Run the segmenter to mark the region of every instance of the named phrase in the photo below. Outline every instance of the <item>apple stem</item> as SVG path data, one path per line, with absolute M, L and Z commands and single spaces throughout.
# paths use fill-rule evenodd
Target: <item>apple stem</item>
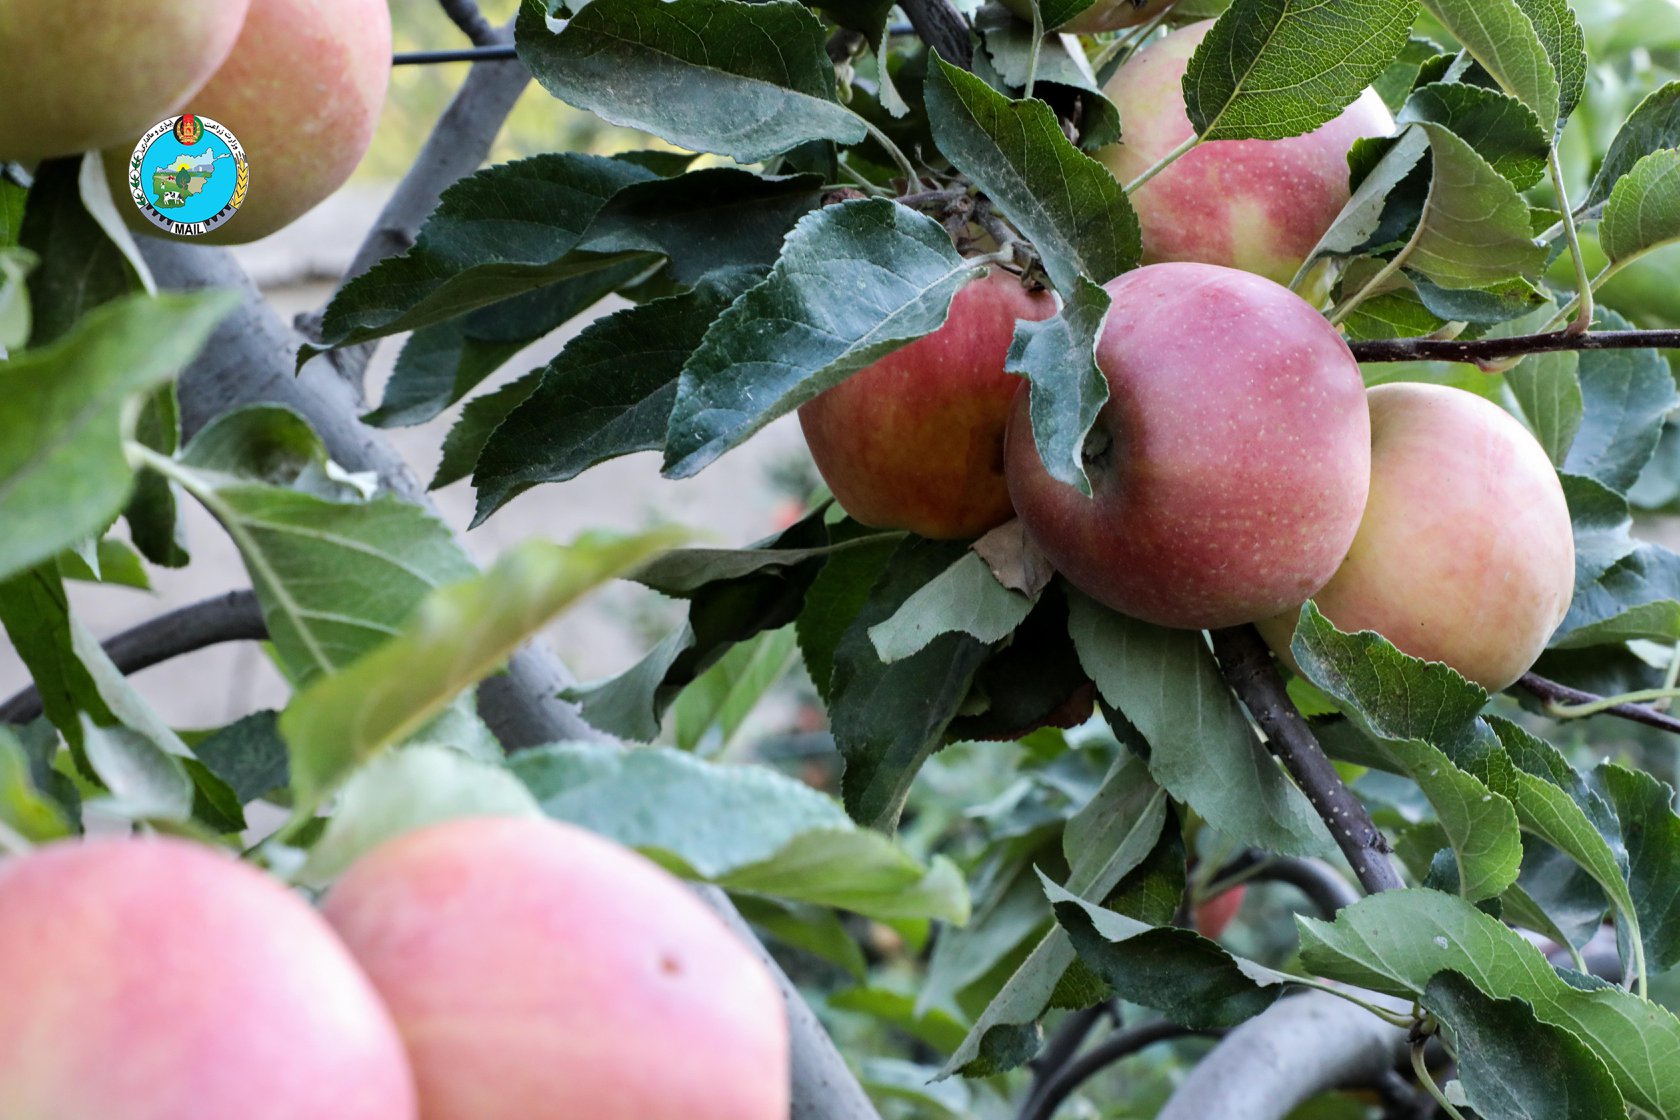
M 1446 1114 L 1453 1120 L 1465 1120 L 1464 1116 L 1448 1099 L 1434 1080 L 1425 1061 L 1425 1041 L 1421 1040 L 1412 1045 L 1411 1050 L 1412 1065 L 1419 1085 L 1424 1088 Z
M 1032 16 L 1032 40 L 1028 55 L 1027 70 L 1022 98 L 1027 99 L 1033 98 L 1037 71 L 1045 33 L 1041 8 L 1038 0 L 1029 0 Z
M 878 126 L 859 115 L 858 119 L 863 123 L 868 133 L 885 151 L 904 176 L 906 191 L 915 192 L 922 190 L 922 183 L 913 166 L 903 152 Z
M 1548 156 L 1551 177 L 1562 214 L 1561 223 L 1575 265 L 1579 310 L 1574 320 L 1566 329 L 1569 334 L 1580 334 L 1590 329 L 1596 314 L 1594 295 L 1595 282 L 1589 279 L 1588 271 L 1566 186 L 1556 144 Z
M 1582 703 L 1566 703 L 1556 700 L 1549 700 L 1545 705 L 1546 712 L 1554 718 L 1562 720 L 1572 720 L 1612 711 L 1625 706 L 1650 703 L 1654 701 L 1668 701 L 1680 696 L 1680 689 L 1670 687 L 1643 690 L 1607 697 L 1599 697 Z
M 1157 175 L 1198 146 L 1201 142 L 1200 135 L 1193 135 L 1124 187 L 1126 194 L 1131 195 Z

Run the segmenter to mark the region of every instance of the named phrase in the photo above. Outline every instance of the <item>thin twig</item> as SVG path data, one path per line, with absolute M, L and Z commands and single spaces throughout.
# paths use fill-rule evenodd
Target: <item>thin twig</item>
M 231 592 L 172 611 L 123 632 L 104 643 L 104 649 L 118 669 L 126 675 L 217 644 L 240 641 L 262 641 L 269 634 L 254 592 L 247 590 Z M 0 724 L 27 724 L 42 715 L 42 699 L 38 688 L 32 685 L 0 705 Z
M 1156 1022 L 1118 1031 L 1056 1073 L 1029 1100 L 1020 1115 L 1020 1120 L 1050 1120 L 1059 1106 L 1086 1081 L 1109 1066 L 1154 1044 L 1189 1036 L 1221 1037 L 1222 1031 L 1196 1031 L 1167 1022 Z
M 499 44 L 490 46 L 453 49 L 427 50 L 395 53 L 393 57 L 393 65 L 398 66 L 466 62 L 511 61 L 517 60 L 517 48 L 511 44 Z
M 1269 649 L 1252 625 L 1212 631 L 1213 648 L 1225 678 L 1265 733 L 1271 750 L 1282 760 L 1328 828 L 1363 886 L 1371 894 L 1404 886 L 1390 859 L 1388 842 L 1372 821 L 1366 807 L 1347 787 L 1287 695 L 1285 685 L 1272 662 Z
M 487 46 L 504 42 L 503 36 L 482 14 L 475 0 L 437 0 L 444 11 L 462 32 L 477 46 Z
M 1280 882 L 1294 887 L 1305 895 L 1326 919 L 1332 918 L 1339 910 L 1356 902 L 1359 896 L 1343 876 L 1321 861 L 1279 856 L 1257 849 L 1250 849 L 1219 869 L 1212 879 L 1210 891 L 1216 893 L 1230 880 Z
M 1680 330 L 1632 330 L 1591 332 L 1572 335 L 1565 331 L 1507 338 L 1493 338 L 1464 341 L 1451 341 L 1422 338 L 1353 342 L 1350 348 L 1360 362 L 1448 361 L 1474 364 L 1486 361 L 1538 353 L 1654 348 L 1663 349 L 1680 349 Z
M 1573 688 L 1529 672 L 1518 680 L 1519 686 L 1547 704 L 1582 705 L 1602 702 L 1605 698 L 1593 693 Z M 1680 719 L 1647 705 L 1625 702 L 1606 709 L 1601 713 L 1673 733 L 1680 733 Z

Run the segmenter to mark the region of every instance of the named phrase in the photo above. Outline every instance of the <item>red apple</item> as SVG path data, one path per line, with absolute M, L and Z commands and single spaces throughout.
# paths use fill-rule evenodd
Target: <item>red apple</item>
M 1045 28 L 1068 33 L 1090 33 L 1114 30 L 1139 25 L 1153 18 L 1172 6 L 1178 0 L 1095 0 L 1097 1 L 1078 15 L 1054 28 Z M 1038 0 L 1004 0 L 1005 6 L 1019 18 L 1030 22 L 1032 18 L 1032 5 Z
M 183 108 L 230 128 L 246 151 L 250 168 L 250 192 L 238 212 L 222 228 L 194 240 L 201 243 L 230 244 L 249 242 L 278 231 L 327 198 L 349 178 L 369 148 L 385 99 L 391 69 L 392 41 L 388 0 L 250 0 L 249 15 L 228 59 Z M 127 199 L 127 166 L 137 134 L 126 147 L 106 152 L 106 169 L 115 196 Z M 131 205 L 123 206 L 136 230 L 159 234 Z
M 1194 908 L 1194 924 L 1198 933 L 1207 938 L 1217 940 L 1228 927 L 1239 912 L 1246 894 L 1247 885 L 1239 885 L 1224 891 Z
M 131 148 L 151 126 L 175 111 L 211 76 L 227 57 L 244 21 L 249 0 L 85 0 L 70 6 L 62 0 L 3 0 L 0 4 L 0 89 L 0 160 L 33 161 L 116 145 Z
M 0 864 L 0 1116 L 15 1120 L 295 1120 L 416 1120 L 413 1078 L 391 1018 L 338 939 L 306 902 L 246 864 L 179 840 L 122 839 L 52 845 Z
M 954 298 L 947 321 L 940 329 L 890 354 L 799 408 L 799 418 L 818 470 L 847 514 L 868 525 L 909 530 L 930 538 L 959 539 L 978 536 L 1013 516 L 1002 468 L 1004 432 L 1021 379 L 1003 371 L 1017 320 L 1044 320 L 1057 313 L 1054 301 L 1047 292 L 1030 290 L 1014 275 L 997 269 L 961 289 Z
M 1575 569 L 1571 519 L 1558 476 L 1541 446 L 1516 419 L 1486 399 L 1455 388 L 1397 382 L 1371 389 L 1372 481 L 1365 518 L 1342 568 L 1313 598 L 1328 620 L 1344 631 L 1375 630 L 1411 656 L 1445 663 L 1494 692 L 1510 686 L 1534 663 L 1571 606 Z M 1260 626 L 1270 645 L 1291 665 L 1289 646 L 1298 617 L 1298 605 Z
M 1337 571 L 1358 529 L 1369 482 L 1370 430 L 1361 373 L 1342 338 L 1314 308 L 1281 286 L 1249 273 L 1208 265 L 1176 263 L 1143 267 L 1107 283 L 1114 304 L 1096 351 L 1111 392 L 1085 445 L 1085 467 L 1094 495 L 1089 498 L 1047 473 L 1032 438 L 1026 391 L 1018 399 L 1008 435 L 1007 466 L 1010 495 L 1031 539 L 1076 587 L 1122 613 L 1172 628 L 1214 628 L 1253 622 L 1314 594 Z
M 775 985 L 761 961 L 687 888 L 648 860 L 582 830 L 542 819 L 461 819 L 390 840 L 354 864 L 331 892 L 323 909 L 389 1004 L 410 1051 L 425 1120 L 783 1120 L 789 1111 L 789 1048 L 785 1014 Z
M 1168 167 L 1130 196 L 1141 222 L 1146 262 L 1193 261 L 1245 269 L 1287 285 L 1350 198 L 1348 154 L 1356 138 L 1389 135 L 1395 124 L 1381 97 L 1367 89 L 1350 108 L 1314 132 L 1285 140 L 1214 141 L 1203 144 Z M 1098 153 L 1120 182 L 1128 184 L 1195 134 L 1186 112 L 1182 84 L 1189 59 L 1214 23 L 1206 20 L 1171 33 L 1123 65 L 1105 89 L 1122 116 L 1123 141 Z

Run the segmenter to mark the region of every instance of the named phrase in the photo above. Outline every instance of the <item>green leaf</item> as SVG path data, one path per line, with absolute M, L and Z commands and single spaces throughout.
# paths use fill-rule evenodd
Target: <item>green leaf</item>
M 77 155 L 41 163 L 27 198 L 18 240 L 21 247 L 34 253 L 40 264 L 27 279 L 32 325 L 31 346 L 46 346 L 71 333 L 83 316 L 95 308 L 143 290 L 146 285 L 123 250 L 90 210 L 83 192 L 83 156 Z
M 14 650 L 40 694 L 44 715 L 75 750 L 81 747 L 81 712 L 90 713 L 99 724 L 114 720 L 100 698 L 95 682 L 74 652 L 68 598 L 61 578 L 53 567 L 44 565 L 0 582 L 0 619 Z
M 1562 467 L 1565 472 L 1593 478 L 1624 495 L 1633 485 L 1657 449 L 1667 416 L 1680 402 L 1669 366 L 1658 350 L 1585 351 L 1579 358 L 1579 381 L 1584 397 L 1584 419 Z M 1602 311 L 1597 324 L 1600 329 L 1625 330 L 1632 325 L 1608 309 Z
M 1584 990 L 1570 986 L 1534 947 L 1515 932 L 1463 899 L 1433 891 L 1404 889 L 1371 896 L 1341 911 L 1334 923 L 1298 918 L 1304 963 L 1320 975 L 1398 996 L 1420 998 L 1435 975 L 1448 969 L 1462 974 L 1490 999 L 1522 999 L 1532 1007 L 1537 1019 L 1571 1032 L 1605 1062 L 1626 1100 L 1662 1120 L 1680 1120 L 1680 1066 L 1668 1059 L 1680 1050 L 1680 1021 L 1669 1011 L 1613 986 Z
M 682 371 L 666 442 L 665 473 L 670 478 L 688 478 L 768 424 L 890 352 L 941 327 L 956 291 L 981 271 L 957 255 L 945 230 L 936 221 L 893 203 L 878 199 L 849 201 L 808 214 L 789 235 L 780 258 L 766 280 L 740 297 L 715 321 Z
M 30 760 L 23 746 L 9 729 L 0 724 L 0 825 L 33 843 L 41 843 L 69 836 L 73 830 L 61 807 L 50 797 L 38 788 L 31 773 Z
M 88 763 L 111 797 L 98 803 L 105 811 L 136 821 L 182 822 L 191 817 L 194 787 L 181 758 L 167 752 L 151 739 L 126 727 L 101 727 L 83 717 L 82 740 Z
M 1029 383 L 1029 408 L 1035 444 L 1050 476 L 1077 488 L 1088 497 L 1092 491 L 1084 467 L 1084 444 L 1090 430 L 1109 395 L 1108 381 L 1096 363 L 1095 350 L 1112 303 L 1108 292 L 1081 275 L 1057 316 L 1038 322 L 1018 321 L 1006 362 L 1006 371 L 1026 377 Z
M 942 745 L 944 732 L 969 692 L 974 675 L 990 650 L 989 644 L 962 633 L 947 633 L 910 657 L 886 665 L 877 654 L 868 631 L 894 616 L 916 592 L 965 554 L 962 544 L 909 539 L 899 548 L 835 650 L 829 712 L 836 744 L 845 761 L 842 789 L 846 807 L 856 821 L 887 830 L 895 826 L 913 780 L 928 757 Z
M 734 0 L 622 0 L 582 8 L 557 33 L 547 27 L 544 0 L 524 0 L 515 35 L 521 60 L 549 93 L 617 125 L 652 133 L 682 148 L 727 155 L 744 164 L 762 161 L 815 139 L 855 145 L 867 136 L 863 121 L 837 103 L 833 66 L 824 49 L 826 33 L 822 23 L 803 5 L 786 0 L 750 4 Z
M 1680 818 L 1675 817 L 1672 789 L 1645 772 L 1605 763 L 1596 772 L 1620 822 L 1628 857 L 1627 890 L 1636 908 L 1650 969 L 1663 970 L 1680 965 L 1680 894 L 1674 890 L 1675 867 L 1680 866 Z
M 1032 598 L 1004 587 L 993 574 L 986 561 L 973 551 L 967 551 L 953 564 L 912 594 L 890 618 L 869 628 L 868 635 L 882 663 L 891 664 L 917 654 L 942 635 L 962 632 L 986 644 L 996 643 L 1009 635 L 1023 622 L 1033 606 Z
M 1123 750 L 1094 797 L 1068 825 L 1062 842 L 1071 867 L 1066 887 L 1072 895 L 1089 901 L 1105 898 L 1131 870 L 1148 858 L 1160 838 L 1168 816 L 1167 795 L 1150 780 L 1142 760 Z M 1046 933 L 974 1023 L 967 1037 L 939 1073 L 983 1078 L 1022 1065 L 1037 1052 L 1042 1037 L 1037 1021 L 1045 1014 L 1065 973 L 1078 959 L 1067 931 L 1059 926 Z
M 140 556 L 131 546 L 114 537 L 105 537 L 94 543 L 92 553 L 98 567 L 89 564 L 79 552 L 61 553 L 58 559 L 60 573 L 65 579 L 127 587 L 139 590 L 151 590 L 149 575 Z
M 416 331 L 405 341 L 384 391 L 380 407 L 362 417 L 364 422 L 379 427 L 401 427 L 424 423 L 459 401 L 529 345 L 547 335 L 648 270 L 648 262 L 640 257 L 542 287 Z
M 982 80 L 938 58 L 931 63 L 925 94 L 934 140 L 942 153 L 988 195 L 1034 245 L 1056 290 L 1070 297 L 1076 292 L 1081 275 L 1101 283 L 1137 266 L 1141 258 L 1141 237 L 1136 217 L 1121 186 L 1103 165 L 1074 147 L 1061 130 L 1050 107 L 1039 99 L 1012 101 L 992 90 Z
M 28 340 L 32 329 L 32 315 L 27 278 L 40 259 L 32 252 L 15 246 L 0 247 L 0 359 L 13 350 L 21 349 Z
M 541 382 L 544 369 L 535 369 L 494 391 L 480 395 L 467 402 L 443 442 L 439 464 L 428 486 L 428 490 L 437 490 L 468 477 L 474 472 L 485 447 L 494 433 L 513 411 L 528 399 Z
M 1334 119 L 1383 73 L 1407 45 L 1416 10 L 1415 0 L 1346 0 L 1336 3 L 1303 3 L 1298 0 L 1237 0 L 1210 30 L 1190 60 L 1184 79 L 1186 110 L 1195 131 L 1203 140 L 1282 139 L 1307 133 Z
M 1379 77 L 1372 82 L 1372 86 L 1381 96 L 1391 112 L 1398 113 L 1418 82 L 1424 66 L 1442 55 L 1443 48 L 1432 40 L 1413 36 L 1397 57 Z
M 1479 288 L 1503 282 L 1515 277 L 1537 277 L 1545 265 L 1546 251 L 1534 242 L 1527 203 L 1513 185 L 1462 139 L 1442 125 L 1426 122 L 1412 126 L 1427 132 L 1434 162 L 1433 177 L 1421 221 L 1405 255 L 1407 266 L 1445 288 Z
M 796 626 L 799 647 L 808 673 L 825 705 L 832 702 L 831 686 L 836 648 L 869 598 L 869 594 L 897 547 L 898 539 L 883 535 L 857 548 L 835 553 L 826 561 L 807 592 Z
M 533 540 L 507 552 L 487 573 L 431 593 L 399 632 L 346 668 L 317 679 L 293 698 L 279 720 L 281 732 L 291 750 L 293 787 L 305 802 L 323 795 L 362 762 L 419 730 L 466 689 L 497 669 L 521 644 L 588 590 L 627 571 L 676 539 L 667 532 L 627 538 L 585 538 L 569 548 Z
M 716 765 L 677 751 L 650 749 L 626 751 L 594 744 L 568 744 L 522 753 L 510 764 L 550 816 L 576 824 L 643 852 L 679 874 L 739 891 L 841 908 L 883 919 L 936 917 L 962 924 L 970 913 L 966 889 L 954 865 L 941 858 L 924 868 L 882 834 L 855 828 L 835 801 L 795 780 L 759 767 Z
M 1587 587 L 1578 582 L 1571 608 L 1551 640 L 1551 648 L 1572 649 L 1642 639 L 1671 643 L 1680 640 L 1680 557 L 1656 545 L 1640 543 Z
M 1546 173 L 1551 142 L 1533 111 L 1518 99 L 1493 89 L 1462 83 L 1432 83 L 1414 91 L 1397 117 L 1399 124 L 1429 122 L 1446 127 L 1470 145 L 1519 191 L 1534 186 Z
M 1584 397 L 1579 376 L 1579 353 L 1565 352 L 1527 355 L 1506 377 L 1524 416 L 1554 465 L 1562 466 L 1581 426 L 1585 409 Z
M 1049 35 L 1039 41 L 1034 76 L 1034 96 L 1055 106 L 1062 104 L 1062 96 L 1079 98 L 1079 148 L 1093 152 L 1120 139 L 1121 124 L 1117 108 L 1102 91 L 1102 86 L 1077 38 Z M 984 45 L 987 57 L 1009 91 L 1024 91 L 1034 43 L 1031 22 L 1019 19 L 1000 3 L 983 6 L 973 19 Z M 1070 0 L 1083 6 L 1089 0 Z
M 1531 21 L 1552 64 L 1559 86 L 1559 113 L 1556 131 L 1560 133 L 1584 95 L 1589 62 L 1584 31 L 1576 14 L 1567 0 L 1516 0 Z
M 681 371 L 719 314 L 762 277 L 758 270 L 734 269 L 708 277 L 690 291 L 621 310 L 590 324 L 540 373 L 540 383 L 488 437 L 473 473 L 478 505 L 473 524 L 479 524 L 514 497 L 537 484 L 569 480 L 598 463 L 633 452 L 663 449 Z
M 1633 111 L 1612 142 L 1582 208 L 1583 213 L 1590 214 L 1605 205 L 1617 184 L 1643 160 L 1654 153 L 1680 147 L 1680 81 L 1673 81 L 1652 92 Z
M 1571 857 L 1601 888 L 1622 917 L 1630 936 L 1639 936 L 1642 929 L 1641 917 L 1612 847 L 1579 803 L 1548 774 L 1535 774 L 1524 767 L 1510 775 L 1514 785 L 1512 800 L 1524 830 L 1541 838 Z M 1555 749 L 1509 721 L 1492 719 L 1491 723 L 1507 752 L 1519 764 L 1528 757 L 1555 757 Z
M 198 759 L 230 788 L 241 806 L 289 786 L 289 761 L 285 744 L 279 733 L 277 711 L 264 710 L 245 717 L 220 729 L 195 745 L 194 752 Z
M 844 533 L 844 525 L 826 526 L 821 510 L 756 547 L 739 551 L 690 549 L 672 552 L 639 570 L 633 578 L 664 593 L 690 599 L 688 620 L 633 668 L 605 682 L 567 690 L 565 697 L 581 703 L 586 720 L 593 726 L 628 739 L 645 742 L 657 737 L 664 712 L 684 687 L 724 656 L 735 643 L 789 624 L 799 613 L 807 590 L 833 546 L 830 536 Z
M 1556 67 L 1539 30 L 1524 8 L 1539 11 L 1553 0 L 1423 0 L 1423 4 L 1502 87 L 1533 110 L 1546 134 L 1554 135 L 1565 118 L 1563 89 Z
M 1599 232 L 1600 243 L 1611 262 L 1625 262 L 1680 239 L 1680 150 L 1668 149 L 1644 157 L 1624 176 L 1618 180 L 1605 206 Z
M 186 566 L 191 560 L 184 541 L 185 532 L 180 522 L 177 497 L 170 481 L 154 472 L 142 472 L 136 480 L 133 493 L 123 515 L 129 526 L 129 535 L 135 546 L 145 558 L 160 566 L 177 568 Z M 132 435 L 135 441 L 162 455 L 172 456 L 179 450 L 181 441 L 180 413 L 176 385 L 172 382 L 152 393 L 142 406 Z
M 1218 944 L 1190 930 L 1153 926 L 1086 902 L 1040 875 L 1060 926 L 1067 931 L 1080 960 L 1110 986 L 1122 1000 L 1157 1010 L 1171 1021 L 1198 1031 L 1234 1027 L 1266 1009 L 1282 993 L 1278 987 L 1262 987 Z
M 1105 701 L 1122 713 L 1150 745 L 1150 774 L 1173 795 L 1239 843 L 1295 855 L 1326 854 L 1330 841 L 1311 805 L 1267 753 L 1223 679 L 1200 633 L 1155 627 L 1104 608 L 1082 594 L 1069 591 L 1070 630 L 1081 661 Z
M 861 984 L 868 978 L 868 965 L 861 948 L 846 927 L 841 915 L 831 909 L 803 903 L 788 903 L 756 896 L 738 895 L 732 900 L 742 917 L 783 944 L 810 953 L 843 969 L 852 979 Z M 833 1007 L 840 995 L 858 995 L 862 988 L 829 997 Z M 955 1033 L 960 1040 L 961 1031 L 958 1027 Z
M 1500 896 L 1517 880 L 1523 854 L 1517 814 L 1510 801 L 1455 764 L 1442 750 L 1421 740 L 1398 740 L 1385 743 L 1387 750 L 1398 762 L 1403 772 L 1412 777 L 1435 810 L 1439 823 L 1449 839 L 1457 866 L 1458 891 L 1466 900 L 1479 901 Z
M 1432 312 L 1413 291 L 1397 290 L 1369 297 L 1357 306 L 1344 322 L 1343 327 L 1349 341 L 1362 340 L 1417 338 L 1439 331 L 1449 321 Z
M 1382 142 L 1387 149 L 1373 168 L 1359 181 L 1346 205 L 1305 261 L 1292 282 L 1299 287 L 1318 262 L 1326 256 L 1347 257 L 1368 251 L 1384 226 L 1384 218 L 1399 187 L 1417 170 L 1429 148 L 1428 136 L 1421 128 L 1402 130 L 1397 140 Z
M 693 751 L 705 746 L 720 752 L 726 749 L 755 707 L 793 666 L 797 649 L 793 627 L 784 627 L 735 646 L 684 690 L 672 708 L 675 740 L 681 749 Z M 708 734 L 716 729 L 717 742 L 708 743 Z
M 709 274 L 723 269 L 769 268 L 779 256 L 784 239 L 800 217 L 818 205 L 822 194 L 822 178 L 816 175 L 762 176 L 740 168 L 710 167 L 674 177 L 632 184 L 617 194 L 599 213 L 581 248 L 599 253 L 652 252 L 668 257 L 670 273 L 679 284 L 693 285 Z
M 448 188 L 408 253 L 387 259 L 342 286 L 326 310 L 321 329 L 326 346 L 345 346 L 428 326 L 562 281 L 623 264 L 632 254 L 574 253 L 602 207 L 625 186 L 657 178 L 654 173 L 632 163 L 573 153 L 541 155 L 479 171 Z
M 173 378 L 197 353 L 234 302 L 228 293 L 211 292 L 185 296 L 129 297 L 88 312 L 70 333 L 52 345 L 0 360 L 0 525 L 0 579 L 28 568 L 84 539 L 100 535 L 121 511 L 135 480 L 121 444 L 128 437 L 131 409 L 141 396 Z
M 453 749 L 414 745 L 376 757 L 352 775 L 340 791 L 333 814 L 298 875 L 299 882 L 324 888 L 360 857 L 386 841 L 424 827 L 470 816 L 541 816 L 541 810 L 528 788 L 504 767 L 471 758 Z
M 1459 1059 L 1458 1076 L 1471 1107 L 1483 1117 L 1521 1117 L 1525 1120 L 1595 1120 L 1624 1114 L 1626 1105 L 1605 1063 L 1567 1029 L 1538 1020 L 1529 1005 L 1518 999 L 1496 1000 L 1488 998 L 1471 982 L 1457 972 L 1443 971 L 1430 981 L 1419 1002 L 1451 1031 Z

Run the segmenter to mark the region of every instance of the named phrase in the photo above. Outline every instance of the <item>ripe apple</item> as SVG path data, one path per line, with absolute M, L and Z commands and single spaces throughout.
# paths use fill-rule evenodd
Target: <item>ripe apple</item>
M 1068 33 L 1091 33 L 1114 30 L 1138 25 L 1151 19 L 1173 5 L 1178 0 L 1097 0 L 1094 4 L 1072 19 L 1054 28 L 1045 28 Z M 1030 22 L 1032 18 L 1032 5 L 1038 0 L 1004 0 L 1005 6 L 1019 18 Z
M 226 61 L 183 108 L 229 127 L 248 155 L 251 177 L 249 193 L 240 210 L 219 229 L 194 240 L 199 243 L 234 244 L 260 239 L 288 225 L 341 187 L 367 152 L 385 100 L 391 69 L 392 39 L 388 0 L 252 0 L 242 31 Z M 107 151 L 105 163 L 113 194 L 125 200 L 127 168 L 136 134 L 127 147 Z M 131 205 L 121 207 L 136 230 L 159 234 Z
M 4 59 L 3 96 L 0 100 L 0 159 L 27 163 L 117 145 L 133 146 L 150 127 L 179 108 L 225 60 L 239 33 L 250 0 L 84 0 L 69 10 L 63 0 L 3 0 L 0 4 L 0 59 Z
M 1342 338 L 1313 307 L 1281 286 L 1254 274 L 1212 265 L 1174 263 L 1146 266 L 1107 283 L 1114 304 L 1096 349 L 1111 392 L 1084 447 L 1084 461 L 1093 497 L 1053 478 L 1043 466 L 1031 432 L 1027 391 L 1018 398 L 1008 434 L 1007 472 L 1010 495 L 1031 539 L 1075 586 L 1116 610 L 1159 625 L 1184 628 L 1226 627 L 1265 618 L 1314 594 L 1338 569 L 1359 525 L 1369 483 L 1370 429 L 1361 373 Z
M 1198 933 L 1207 938 L 1217 940 L 1233 921 L 1240 910 L 1247 891 L 1247 885 L 1239 885 L 1224 891 L 1194 908 L 1194 924 Z
M 454 821 L 400 836 L 357 861 L 329 894 L 323 910 L 382 993 L 404 1036 L 417 1077 L 424 1120 L 786 1120 L 789 1108 L 789 1047 L 785 1015 L 776 986 L 757 957 L 681 883 L 642 857 L 577 828 L 542 819 L 480 818 Z
M 1326 618 L 1344 631 L 1376 630 L 1408 655 L 1445 663 L 1493 692 L 1507 688 L 1533 664 L 1568 611 L 1573 593 L 1575 566 L 1571 519 L 1557 474 L 1541 446 L 1515 418 L 1485 399 L 1457 388 L 1398 382 L 1370 389 L 1373 476 L 1364 521 L 1341 569 L 1313 599 Z M 1298 605 L 1259 627 L 1273 649 L 1293 666 L 1289 648 L 1298 617 Z
M 261 1120 L 417 1120 L 413 1078 L 392 1020 L 340 942 L 307 903 L 255 869 L 197 845 L 169 839 L 120 839 L 56 844 L 0 863 L 0 1086 L 0 1115 L 12 1120 Z
M 1211 141 L 1182 157 L 1130 196 L 1141 223 L 1146 262 L 1194 261 L 1244 269 L 1287 285 L 1350 198 L 1348 154 L 1356 138 L 1389 135 L 1395 123 L 1380 96 L 1370 89 L 1338 117 L 1311 133 L 1283 140 Z M 1104 90 L 1120 111 L 1124 140 L 1097 153 L 1121 183 L 1130 183 L 1194 135 L 1186 110 L 1182 84 L 1189 59 L 1214 23 L 1206 20 L 1171 33 L 1124 64 Z
M 995 270 L 959 289 L 942 328 L 882 358 L 799 408 L 800 423 L 819 471 L 846 513 L 867 525 L 910 530 L 928 538 L 953 539 L 976 537 L 1013 516 L 1003 474 L 1003 438 L 1020 379 L 1003 371 L 1017 320 L 1046 320 L 1057 312 L 1049 293 L 1029 290 L 1008 271 Z

